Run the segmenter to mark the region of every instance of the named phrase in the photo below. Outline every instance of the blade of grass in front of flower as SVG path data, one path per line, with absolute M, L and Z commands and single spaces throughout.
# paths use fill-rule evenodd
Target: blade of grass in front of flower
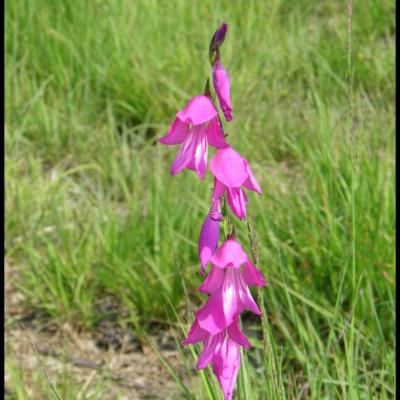
M 247 354 L 243 349 L 240 349 L 241 353 L 241 360 L 238 377 L 237 386 L 237 390 L 240 400 L 253 400 L 254 396 L 251 382 L 249 374 L 249 366 Z
M 208 368 L 198 371 L 198 372 L 201 379 L 202 385 L 205 390 L 205 392 L 210 400 L 219 400 L 220 396 L 220 390 L 217 383 L 215 381 L 214 375 L 213 375 L 210 367 L 206 367 Z M 193 347 L 194 346 L 190 346 L 190 351 L 192 355 L 194 360 L 197 361 L 198 357 Z
M 266 312 L 263 294 L 263 288 L 258 286 L 257 291 L 258 302 L 260 306 L 261 314 L 262 337 L 264 360 L 264 364 L 267 384 L 268 394 L 271 398 L 279 398 L 279 383 L 276 374 L 276 362 L 277 360 L 275 343 Z M 258 251 L 256 238 L 256 234 L 250 222 L 247 222 L 247 229 L 253 260 L 255 265 L 258 265 Z

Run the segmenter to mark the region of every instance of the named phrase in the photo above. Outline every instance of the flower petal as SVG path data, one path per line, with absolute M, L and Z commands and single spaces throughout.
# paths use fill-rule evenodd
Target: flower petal
M 186 167 L 191 170 L 195 171 L 201 180 L 203 180 L 205 175 L 207 163 L 208 145 L 207 138 L 205 132 L 205 124 L 194 126 L 191 133 L 193 135 L 193 139 L 192 148 L 193 154 L 191 159 Z
M 238 268 L 249 259 L 240 244 L 236 239 L 232 237 L 224 242 L 214 254 L 211 259 L 212 264 L 220 268 L 224 268 L 229 267 Z
M 210 335 L 207 331 L 201 328 L 198 323 L 197 320 L 195 320 L 187 336 L 182 343 L 184 345 L 192 344 L 198 342 L 207 340 Z
M 210 170 L 214 176 L 228 187 L 239 188 L 248 177 L 245 164 L 245 159 L 230 146 L 221 149 L 219 149 L 211 160 L 210 165 Z
M 201 264 L 203 268 L 207 265 L 216 249 L 218 245 L 219 233 L 219 227 L 220 221 L 212 219 L 208 214 L 204 221 L 200 231 L 198 247 L 198 252 Z
M 239 320 L 237 316 L 232 323 L 228 328 L 227 331 L 230 338 L 245 348 L 250 348 L 251 346 L 248 340 L 242 331 L 240 330 L 239 325 Z
M 227 188 L 227 200 L 228 204 L 233 212 L 240 220 L 244 220 L 246 217 L 246 212 L 247 196 L 242 188 Z
M 214 187 L 212 197 L 212 201 L 215 202 L 224 194 L 226 190 L 226 186 L 221 182 L 218 179 L 214 178 Z
M 194 157 L 195 149 L 196 151 L 196 139 L 194 135 L 192 130 L 187 136 L 180 148 L 180 149 L 172 165 L 171 170 L 171 175 L 175 175 L 186 167 L 187 167 Z
M 227 142 L 225 141 L 224 134 L 221 127 L 217 117 L 214 117 L 209 123 L 206 129 L 207 136 L 209 144 L 217 148 L 224 148 L 228 146 Z
M 222 331 L 229 325 L 231 321 L 226 321 L 224 313 L 223 306 L 224 300 L 221 292 L 219 291 L 209 297 L 206 303 L 196 314 L 196 318 L 201 328 L 207 331 L 212 335 L 214 335 Z
M 213 371 L 217 378 L 224 394 L 224 400 L 231 400 L 233 395 L 233 391 L 237 377 L 238 372 L 240 365 L 240 347 L 236 342 L 227 337 L 221 345 L 219 350 L 215 355 L 213 359 Z
M 239 269 L 226 269 L 225 280 L 222 288 L 223 306 L 223 313 L 225 317 L 226 326 L 229 326 L 236 317 L 245 309 L 245 305 L 241 301 L 240 292 L 241 288 L 241 284 L 240 280 L 241 274 Z
M 225 271 L 223 269 L 213 266 L 210 272 L 203 283 L 198 289 L 200 292 L 207 293 L 211 294 L 218 291 L 222 286 L 224 279 L 225 275 Z
M 205 343 L 204 348 L 199 357 L 196 367 L 198 369 L 202 369 L 206 367 L 212 360 L 214 356 L 220 349 L 222 343 L 224 342 L 225 332 L 217 334 L 218 335 L 210 336 L 209 338 Z
M 170 145 L 180 144 L 184 141 L 190 130 L 189 128 L 189 124 L 183 122 L 176 118 L 172 125 L 171 125 L 167 134 L 167 135 L 159 139 L 159 142 L 163 144 Z
M 238 281 L 237 285 L 239 286 L 238 293 L 239 291 L 240 302 L 243 307 L 248 309 L 257 315 L 261 315 L 261 311 L 259 309 L 252 296 L 248 286 L 247 285 L 243 279 L 241 273 L 238 277 Z
M 209 212 L 209 214 L 210 218 L 219 222 L 223 220 L 223 216 L 221 213 L 220 199 L 219 198 L 212 202 L 212 205 Z
M 227 121 L 232 120 L 231 110 L 232 112 L 230 97 L 230 86 L 229 77 L 223 65 L 218 61 L 216 61 L 213 67 L 213 82 L 214 86 L 219 102 L 221 108 Z
M 214 118 L 217 114 L 217 110 L 212 102 L 209 97 L 204 95 L 200 95 L 192 98 L 182 110 L 177 113 L 177 117 L 183 122 L 188 123 L 194 125 L 198 125 L 209 121 Z
M 267 283 L 264 278 L 263 275 L 260 270 L 255 267 L 249 259 L 244 265 L 243 268 L 243 273 L 242 271 L 244 281 L 249 285 L 263 286 L 267 285 Z
M 194 129 L 194 134 L 197 135 L 197 144 L 194 156 L 194 162 L 197 173 L 200 179 L 204 179 L 205 174 L 207 165 L 208 143 L 206 134 L 203 127 L 199 129 L 197 125 Z
M 248 174 L 248 177 L 243 184 L 243 186 L 249 190 L 255 191 L 256 192 L 260 194 L 262 193 L 261 189 L 252 172 L 248 162 L 246 161 L 245 160 L 246 170 Z

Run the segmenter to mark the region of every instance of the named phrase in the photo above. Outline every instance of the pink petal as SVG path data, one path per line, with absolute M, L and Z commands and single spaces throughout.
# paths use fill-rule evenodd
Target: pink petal
M 231 110 L 232 112 L 230 97 L 230 86 L 229 77 L 223 65 L 218 61 L 213 65 L 213 82 L 214 86 L 219 102 L 221 108 L 224 114 L 227 121 L 229 121 L 232 119 Z
M 220 290 L 211 294 L 206 303 L 196 314 L 196 318 L 201 328 L 207 331 L 212 335 L 216 334 L 227 328 L 239 314 L 247 308 L 255 314 L 260 315 L 260 311 L 253 299 L 247 285 L 244 281 L 240 269 L 227 268 L 225 271 L 225 278 L 222 286 Z
M 224 341 L 225 335 L 225 331 L 216 335 L 209 337 L 205 343 L 204 348 L 199 357 L 196 367 L 198 369 L 202 369 L 206 367 L 212 361 L 214 356 L 220 349 L 221 345 Z
M 237 377 L 238 372 L 240 365 L 240 347 L 236 342 L 227 337 L 220 347 L 220 349 L 213 359 L 213 371 L 217 378 L 224 394 L 224 400 L 231 400 L 233 395 L 233 391 Z
M 195 171 L 201 180 L 203 180 L 205 175 L 207 163 L 207 159 L 208 147 L 207 138 L 205 132 L 205 124 L 197 125 L 192 129 L 191 134 L 193 135 L 192 150 L 193 153 L 189 163 L 185 166 L 189 169 Z
M 260 194 L 262 193 L 261 189 L 253 175 L 250 167 L 247 161 L 246 162 L 246 170 L 248 174 L 248 177 L 243 184 L 244 187 L 248 189 L 256 192 Z
M 209 123 L 206 130 L 208 141 L 210 145 L 215 147 L 218 148 L 224 148 L 228 146 L 228 145 L 225 140 L 223 132 L 217 117 L 214 117 Z
M 197 135 L 197 144 L 194 156 L 194 160 L 196 171 L 200 179 L 204 179 L 207 163 L 208 144 L 206 135 L 203 126 L 200 127 L 196 126 L 193 133 Z
M 248 177 L 248 172 L 246 171 L 245 160 L 231 147 L 230 146 L 218 150 L 215 155 L 211 160 L 210 165 L 210 169 L 213 175 L 220 181 L 228 187 L 232 187 L 237 188 L 241 186 Z
M 226 269 L 225 280 L 222 288 L 223 306 L 223 312 L 225 319 L 226 323 L 226 327 L 231 324 L 234 319 L 238 315 L 245 309 L 245 305 L 241 301 L 240 292 L 241 288 L 241 284 L 240 280 L 241 274 L 239 269 Z
M 259 308 L 255 302 L 251 294 L 249 289 L 247 288 L 246 294 L 243 293 L 243 295 L 241 299 L 243 304 L 244 305 L 246 309 L 248 309 L 252 312 L 257 315 L 261 315 L 261 312 Z
M 224 242 L 214 254 L 211 259 L 212 264 L 220 268 L 224 268 L 229 267 L 238 268 L 249 259 L 238 241 L 234 238 L 230 238 Z
M 249 288 L 243 279 L 241 273 L 238 277 L 236 285 L 238 286 L 238 290 L 240 299 L 240 303 L 244 309 L 245 308 L 246 308 L 253 312 L 254 314 L 258 315 L 262 314 L 258 307 L 253 298 L 249 289 Z M 233 271 L 236 272 L 237 270 Z
M 209 332 L 206 331 L 200 327 L 197 321 L 196 319 L 183 343 L 181 344 L 186 345 L 196 343 L 200 341 L 204 341 L 210 336 Z
M 186 167 L 186 168 L 191 170 L 197 173 L 196 168 L 195 162 L 194 155 L 190 160 L 187 166 Z
M 215 178 L 214 179 L 214 187 L 212 196 L 212 200 L 215 202 L 216 201 L 224 194 L 226 190 L 226 186 L 221 182 Z
M 224 300 L 221 292 L 217 292 L 209 297 L 206 303 L 196 314 L 196 318 L 200 327 L 208 332 L 212 335 L 217 334 L 223 330 L 229 325 L 231 321 L 226 321 L 224 313 L 223 306 Z
M 180 149 L 172 165 L 171 170 L 171 175 L 175 175 L 189 165 L 189 164 L 194 157 L 194 155 L 196 148 L 197 141 L 195 136 L 192 130 L 187 136 L 180 148 Z
M 182 145 L 175 160 L 174 161 L 171 170 L 171 174 L 174 175 L 181 171 L 182 169 L 187 168 L 195 171 L 200 179 L 204 179 L 205 171 L 206 171 L 208 147 L 207 138 L 205 132 L 205 123 L 194 127 L 187 136 Z
M 254 300 L 247 285 L 243 279 L 242 272 L 238 269 L 227 269 L 224 284 L 223 283 L 222 293 L 224 300 L 223 304 L 225 320 L 230 324 L 236 316 L 247 308 L 255 314 L 260 315 L 261 313 Z
M 222 286 L 224 280 L 225 274 L 224 270 L 220 268 L 216 267 L 213 266 L 210 272 L 203 283 L 198 289 L 200 292 L 207 293 L 211 294 L 219 290 Z
M 211 210 L 210 208 L 209 214 L 210 218 L 219 222 L 223 220 L 223 216 L 221 213 L 220 199 L 217 199 L 212 202 Z
M 243 273 L 243 278 L 245 282 L 249 285 L 263 286 L 267 285 L 267 284 L 260 270 L 258 269 L 252 264 L 250 260 L 248 260 L 244 265 L 242 275 Z
M 169 145 L 180 144 L 184 141 L 189 132 L 189 124 L 184 123 L 178 119 L 176 118 L 175 120 L 169 129 L 167 135 L 159 139 L 159 142 L 163 144 Z
M 199 237 L 198 251 L 201 265 L 204 268 L 208 263 L 216 249 L 218 244 L 219 234 L 219 226 L 220 222 L 217 220 L 213 220 L 208 214 L 202 225 Z
M 232 211 L 239 219 L 244 220 L 246 217 L 246 212 L 247 196 L 243 189 L 239 188 L 227 188 L 227 202 L 230 207 Z
M 192 98 L 182 110 L 177 113 L 177 117 L 183 122 L 194 125 L 198 125 L 209 121 L 217 116 L 217 111 L 211 100 L 205 95 L 200 95 Z
M 242 331 L 240 330 L 239 325 L 239 320 L 237 316 L 232 323 L 228 328 L 227 331 L 230 338 L 245 348 L 250 348 L 251 346 L 248 340 Z

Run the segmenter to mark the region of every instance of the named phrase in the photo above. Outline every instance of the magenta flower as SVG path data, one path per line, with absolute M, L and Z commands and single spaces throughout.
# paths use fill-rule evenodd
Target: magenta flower
M 240 365 L 240 346 L 246 348 L 250 347 L 249 342 L 239 327 L 239 315 L 247 309 L 260 316 L 260 311 L 251 294 L 249 285 L 263 286 L 267 284 L 260 270 L 255 267 L 237 240 L 232 235 L 218 248 L 220 222 L 223 218 L 221 211 L 221 197 L 225 198 L 233 213 L 240 219 L 246 219 L 247 196 L 244 188 L 261 194 L 261 189 L 253 175 L 248 161 L 227 144 L 218 112 L 211 95 L 209 79 L 207 79 L 204 94 L 192 98 L 182 110 L 178 112 L 166 135 L 158 140 L 165 145 L 181 145 L 171 168 L 171 174 L 175 175 L 185 168 L 195 171 L 202 181 L 205 176 L 208 159 L 208 145 L 214 146 L 218 150 L 210 162 L 210 169 L 214 179 L 214 187 L 212 197 L 212 205 L 201 227 L 198 243 L 198 255 L 203 275 L 209 263 L 213 266 L 198 290 L 208 295 L 207 301 L 196 314 L 195 319 L 183 344 L 203 342 L 204 346 L 197 363 L 197 368 L 201 369 L 211 365 L 223 392 L 225 400 L 231 400 Z M 230 82 L 228 74 L 220 60 L 220 48 L 225 39 L 228 28 L 227 23 L 222 23 L 212 37 L 209 47 L 209 57 L 212 68 L 213 83 L 220 108 L 228 122 L 232 120 L 232 110 L 230 94 Z
M 211 160 L 210 165 L 210 169 L 214 177 L 214 182 L 213 201 L 219 198 L 227 191 L 227 201 L 234 214 L 240 219 L 246 219 L 246 211 L 247 197 L 242 187 L 256 192 L 261 194 L 261 189 L 253 175 L 250 167 L 248 161 L 235 151 L 231 146 L 219 149 Z
M 199 291 L 210 294 L 206 303 L 196 314 L 196 319 L 192 328 L 196 326 L 212 335 L 216 335 L 228 327 L 240 313 L 247 309 L 260 316 L 260 311 L 251 294 L 249 289 L 249 285 L 253 285 L 264 286 L 266 283 L 261 272 L 254 266 L 235 238 L 230 238 L 217 250 L 210 260 L 213 265 L 212 269 L 199 289 Z M 195 334 L 200 333 L 195 329 Z M 243 269 L 239 268 L 243 265 Z
M 260 311 L 254 301 L 247 285 L 262 285 L 266 284 L 261 272 L 254 266 L 240 244 L 234 237 L 229 237 L 210 258 L 213 267 L 199 290 L 211 295 L 206 303 L 196 314 L 196 318 L 187 336 L 183 342 L 184 345 L 200 342 L 204 342 L 204 346 L 197 363 L 198 370 L 204 368 L 211 364 L 224 394 L 224 399 L 232 399 L 233 391 L 240 364 L 240 346 L 247 348 L 251 346 L 239 327 L 239 314 L 247 308 L 259 315 Z
M 201 273 L 204 274 L 207 265 L 215 251 L 218 245 L 219 233 L 219 225 L 221 220 L 223 219 L 220 208 L 220 199 L 214 202 L 202 225 L 199 237 L 198 249 L 198 253 L 201 265 Z
M 213 78 L 213 82 L 214 86 L 218 99 L 221 108 L 227 121 L 232 121 L 232 111 L 230 97 L 230 84 L 229 77 L 224 67 L 220 62 L 221 61 L 216 61 L 213 66 L 212 72 Z
M 240 365 L 240 345 L 246 348 L 250 348 L 250 344 L 246 337 L 240 330 L 238 318 L 235 318 L 231 325 L 225 330 L 215 335 L 211 335 L 206 331 L 202 330 L 198 325 L 194 325 L 188 336 L 183 343 L 185 345 L 202 341 L 204 342 L 204 347 L 199 357 L 196 368 L 201 369 L 206 368 L 210 363 L 217 378 L 224 394 L 224 399 L 228 400 L 232 399 L 233 390 Z
M 207 163 L 208 144 L 217 148 L 222 148 L 227 146 L 218 118 L 217 111 L 211 99 L 204 95 L 193 97 L 183 109 L 176 114 L 176 118 L 170 127 L 166 136 L 162 137 L 159 141 L 164 144 L 169 145 L 181 144 L 180 149 L 171 167 L 171 173 L 173 176 L 185 168 L 191 169 L 196 172 L 200 179 L 204 179 Z
M 250 292 L 247 282 L 239 269 L 227 268 L 225 271 L 219 268 L 214 266 L 199 290 L 208 293 L 212 290 L 218 290 L 211 294 L 206 303 L 196 314 L 196 319 L 200 327 L 205 330 L 214 335 L 220 332 L 230 325 L 235 317 L 247 309 L 259 316 L 261 313 Z

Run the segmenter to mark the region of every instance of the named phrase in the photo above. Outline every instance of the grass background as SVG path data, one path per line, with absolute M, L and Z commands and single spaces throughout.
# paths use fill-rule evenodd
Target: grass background
M 18 268 L 18 288 L 25 296 L 27 308 L 44 310 L 57 324 L 68 322 L 90 331 L 101 317 L 94 306 L 98 300 L 110 295 L 128 310 L 119 323 L 132 323 L 139 332 L 153 321 L 189 324 L 177 317 L 187 304 L 184 285 L 194 305 L 205 300 L 195 289 L 201 283 L 196 252 L 198 232 L 207 209 L 212 177 L 201 183 L 189 171 L 170 178 L 169 168 L 177 149 L 155 145 L 177 112 L 191 96 L 200 93 L 209 74 L 208 42 L 221 21 L 229 22 L 229 32 L 222 50 L 222 60 L 230 74 L 234 120 L 227 127 L 230 143 L 248 159 L 263 190 L 262 197 L 249 194 L 249 215 L 253 218 L 259 245 L 259 266 L 271 285 L 264 290 L 271 359 L 265 361 L 255 338 L 247 366 L 253 396 L 238 391 L 238 398 L 394 399 L 394 324 L 395 320 L 394 249 L 395 201 L 394 170 L 395 86 L 394 65 L 395 1 L 367 0 L 353 2 L 351 53 L 353 131 L 350 127 L 347 45 L 347 3 L 343 1 L 182 1 L 119 1 L 7 0 L 5 8 L 5 113 L 5 234 L 6 260 Z M 220 398 L 196 385 L 190 389 L 195 398 Z M 245 224 L 236 222 L 239 237 L 249 251 Z M 10 366 L 14 354 L 8 354 Z

